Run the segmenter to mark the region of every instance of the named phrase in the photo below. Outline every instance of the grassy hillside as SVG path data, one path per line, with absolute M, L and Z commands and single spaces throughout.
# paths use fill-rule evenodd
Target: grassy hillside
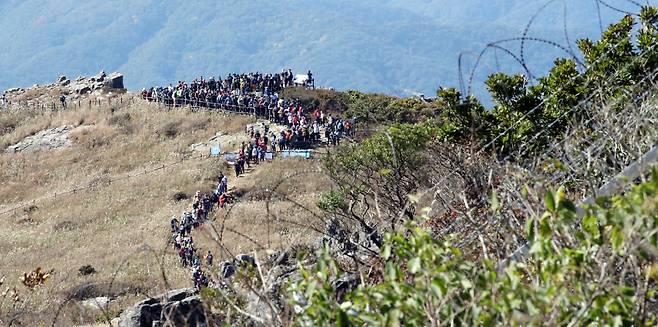
M 137 299 L 169 289 L 189 286 L 189 273 L 180 267 L 172 248 L 167 245 L 169 219 L 189 208 L 189 200 L 176 201 L 177 192 L 191 197 L 197 189 L 206 192 L 214 188 L 217 174 L 222 171 L 232 177 L 231 171 L 222 159 L 200 159 L 188 148 L 191 144 L 206 141 L 218 132 L 242 135 L 246 124 L 252 122 L 253 118 L 180 110 L 166 111 L 137 100 L 134 104 L 75 109 L 57 113 L 20 110 L 0 113 L 0 122 L 5 130 L 0 137 L 2 149 L 40 130 L 65 125 L 88 126 L 70 135 L 74 146 L 59 150 L 12 154 L 0 153 L 0 212 L 28 201 L 83 185 L 93 185 L 90 189 L 44 201 L 38 201 L 14 212 L 2 216 L 5 223 L 0 227 L 0 276 L 6 276 L 5 286 L 18 286 L 23 304 L 10 312 L 21 312 L 21 321 L 51 321 L 60 305 L 64 308 L 57 324 L 72 322 L 92 322 L 101 314 L 96 311 L 84 311 L 79 308 L 80 300 L 98 296 L 117 297 L 109 309 L 116 313 Z M 205 231 L 196 233 L 201 248 L 213 250 L 218 261 L 229 255 L 220 251 L 211 229 L 224 230 L 222 239 L 231 253 L 249 253 L 256 250 L 265 255 L 264 249 L 274 249 L 312 239 L 313 234 L 274 218 L 280 217 L 305 225 L 312 224 L 298 209 L 281 201 L 272 202 L 268 214 L 263 199 L 264 189 L 272 189 L 288 174 L 298 171 L 318 170 L 316 162 L 290 159 L 255 168 L 239 179 L 231 178 L 229 184 L 240 202 L 230 210 L 215 211 L 216 226 L 209 224 Z M 309 173 L 284 182 L 276 189 L 280 196 L 285 196 L 312 208 L 316 194 L 326 188 L 318 174 Z M 34 291 L 22 288 L 17 277 L 38 267 L 55 270 L 51 281 Z M 98 273 L 88 276 L 79 275 L 78 268 L 90 264 Z M 0 307 L 0 317 L 9 312 L 7 303 Z M 180 164 L 156 171 L 150 170 L 176 162 Z M 247 235 L 259 243 L 254 243 L 240 235 Z M 179 162 L 190 155 L 195 158 Z

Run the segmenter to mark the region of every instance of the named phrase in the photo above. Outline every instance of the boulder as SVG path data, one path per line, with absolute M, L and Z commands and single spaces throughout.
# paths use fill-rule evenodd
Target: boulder
M 109 87 L 116 89 L 123 89 L 124 87 L 124 83 L 123 78 L 125 77 L 121 74 L 116 72 L 111 74 L 110 74 L 107 78 L 106 82 Z
M 73 89 L 77 94 L 86 94 L 91 92 L 91 88 L 87 85 L 83 84 L 78 84 L 80 85 L 76 85 Z
M 189 297 L 177 302 L 170 302 L 164 305 L 163 305 L 159 321 L 165 326 L 207 326 L 207 321 L 200 296 L 196 294 L 196 296 Z
M 64 125 L 59 127 L 40 131 L 32 135 L 25 138 L 19 142 L 6 148 L 4 153 L 16 153 L 25 151 L 46 150 L 52 150 L 62 148 L 69 147 L 73 144 L 68 138 L 68 133 L 72 131 L 74 127 L 70 125 Z
M 221 279 L 222 278 L 228 278 L 232 277 L 235 273 L 236 269 L 232 262 L 228 261 L 224 261 L 219 264 L 219 270 Z
M 61 83 L 67 80 L 67 77 L 65 75 L 62 75 L 57 79 L 57 83 Z
M 123 327 L 156 326 L 207 326 L 207 320 L 200 296 L 195 294 L 194 289 L 189 289 L 174 290 L 158 296 L 141 301 L 124 311 L 119 317 L 118 326 Z
M 68 86 L 71 82 L 71 81 L 67 79 L 68 80 L 65 80 L 59 83 L 62 86 Z
M 184 289 L 174 290 L 168 292 L 164 294 L 164 298 L 168 300 L 169 301 L 181 301 L 187 298 L 195 295 L 195 290 L 192 288 L 188 288 Z
M 89 299 L 88 299 L 81 302 L 81 305 L 85 308 L 91 310 L 104 311 L 105 309 L 106 311 L 108 306 L 111 301 L 109 297 L 97 297 Z

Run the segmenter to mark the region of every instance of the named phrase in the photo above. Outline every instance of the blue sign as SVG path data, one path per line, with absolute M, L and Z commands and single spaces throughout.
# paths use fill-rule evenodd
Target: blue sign
M 211 147 L 210 150 L 210 156 L 213 157 L 219 157 L 221 151 L 219 146 L 215 146 L 217 147 Z
M 283 150 L 285 151 L 281 151 L 281 156 L 284 157 L 301 157 L 307 159 L 311 158 L 312 156 L 312 150 Z

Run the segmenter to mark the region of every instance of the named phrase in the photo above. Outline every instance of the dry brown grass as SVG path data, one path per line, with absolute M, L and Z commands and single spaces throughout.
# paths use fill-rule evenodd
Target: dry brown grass
M 96 312 L 82 312 L 77 301 L 86 296 L 110 295 L 118 298 L 109 309 L 115 313 L 148 294 L 157 294 L 168 288 L 190 287 L 189 272 L 178 266 L 177 257 L 166 244 L 168 237 L 168 222 L 172 215 L 178 215 L 189 206 L 189 200 L 175 201 L 174 194 L 180 192 L 190 195 L 197 190 L 209 191 L 215 184 L 215 177 L 220 170 L 232 176 L 231 172 L 221 159 L 189 160 L 175 166 L 124 180 L 107 182 L 117 176 L 132 175 L 179 160 L 190 154 L 189 145 L 206 141 L 220 131 L 227 133 L 240 133 L 253 118 L 177 110 L 166 111 L 138 101 L 134 104 L 110 107 L 77 109 L 64 112 L 40 113 L 32 111 L 0 113 L 0 122 L 16 122 L 0 136 L 0 150 L 40 130 L 68 124 L 88 127 L 71 135 L 74 147 L 60 150 L 0 155 L 0 211 L 28 201 L 95 181 L 96 187 L 72 195 L 34 203 L 29 209 L 21 209 L 4 216 L 0 229 L 0 276 L 7 276 L 8 284 L 19 286 L 18 276 L 39 266 L 54 270 L 53 280 L 33 291 L 22 289 L 25 302 L 19 307 L 10 310 L 6 305 L 0 308 L 0 317 L 10 311 L 19 312 L 24 309 L 26 321 L 50 321 L 72 292 L 87 284 L 98 285 L 89 295 L 84 292 L 64 306 L 57 324 L 92 323 L 101 315 Z M 268 219 L 264 201 L 248 200 L 236 205 L 226 220 L 220 219 L 223 212 L 216 211 L 214 227 L 225 221 L 227 228 L 236 232 L 225 232 L 223 241 L 231 251 L 243 253 L 261 249 L 238 234 L 247 235 L 261 244 L 274 248 L 309 240 L 311 235 L 305 228 L 287 226 L 284 222 Z M 317 161 L 291 159 L 262 165 L 238 180 L 230 178 L 230 186 L 248 193 L 273 187 L 289 171 L 317 169 Z M 281 193 L 312 209 L 317 197 L 328 182 L 317 173 L 290 180 L 279 187 Z M 309 214 L 286 201 L 276 200 L 271 207 L 271 213 L 302 225 L 313 221 Z M 218 252 L 212 239 L 198 232 L 200 247 Z M 88 276 L 78 275 L 78 269 L 84 265 L 92 265 L 98 273 Z
M 271 250 L 284 249 L 293 245 L 312 242 L 321 235 L 317 232 L 324 227 L 316 203 L 320 195 L 329 189 L 330 183 L 317 160 L 291 159 L 278 160 L 252 167 L 248 174 L 237 179 L 231 179 L 232 183 L 228 186 L 233 190 L 237 200 L 233 206 L 215 211 L 212 217 L 213 221 L 209 228 L 197 232 L 196 243 L 205 249 L 220 253 L 222 258 L 237 254 L 257 252 L 261 258 Z

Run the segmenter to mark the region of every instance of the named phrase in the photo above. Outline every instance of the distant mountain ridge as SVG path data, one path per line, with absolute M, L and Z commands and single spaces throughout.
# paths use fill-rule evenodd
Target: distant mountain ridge
M 0 53 L 0 89 L 49 82 L 62 73 L 72 77 L 94 74 L 101 70 L 125 72 L 127 88 L 138 89 L 155 84 L 166 84 L 200 75 L 224 75 L 231 72 L 267 71 L 272 73 L 288 67 L 297 72 L 313 69 L 318 85 L 402 95 L 417 91 L 432 95 L 439 85 L 458 86 L 457 59 L 460 52 L 477 53 L 489 42 L 520 35 L 527 22 L 546 1 L 534 0 L 367 0 L 360 1 L 330 0 L 240 1 L 198 0 L 193 4 L 180 0 L 164 1 L 142 0 L 89 1 L 81 2 L 69 0 L 4 0 L 0 5 L 0 40 L 5 47 Z M 583 37 L 596 37 L 600 33 L 595 1 L 566 1 L 571 42 Z M 537 19 L 528 35 L 564 43 L 563 1 L 554 1 Z M 560 50 L 528 42 L 527 60 L 533 70 L 545 71 L 556 56 L 565 56 Z M 508 56 L 499 51 L 497 63 L 493 55 L 486 57 L 477 76 L 477 92 L 483 92 L 481 82 L 492 70 L 519 71 L 519 66 Z M 603 20 L 606 25 L 621 17 L 620 13 L 602 7 Z M 625 10 L 638 11 L 632 3 L 620 0 L 607 0 Z M 473 54 L 468 54 L 465 69 L 474 61 Z M 518 51 L 518 44 L 509 43 L 510 50 Z

